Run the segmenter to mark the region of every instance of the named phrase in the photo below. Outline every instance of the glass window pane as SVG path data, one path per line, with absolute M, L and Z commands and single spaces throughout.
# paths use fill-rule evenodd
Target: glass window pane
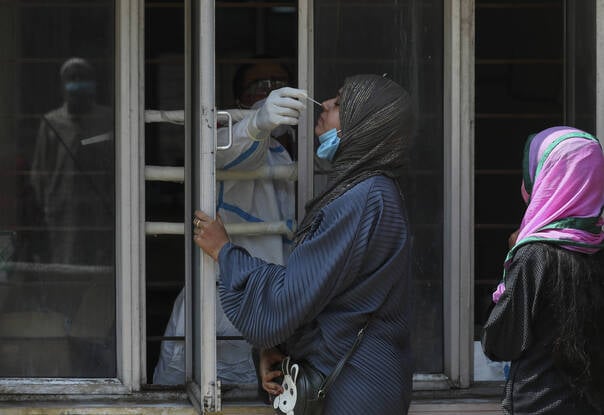
M 596 75 L 596 0 L 585 0 L 580 2 L 567 2 L 567 8 L 565 17 L 567 30 L 566 37 L 566 58 L 567 76 L 566 83 L 567 87 L 566 100 L 566 125 L 572 125 L 585 131 L 595 134 L 596 128 Z
M 185 243 L 183 235 L 148 235 L 145 242 L 146 260 L 146 358 L 147 366 L 146 376 L 148 384 L 185 385 L 185 309 L 184 305 L 185 265 Z M 167 1 L 145 0 L 145 110 L 183 110 L 185 105 L 185 1 Z M 152 166 L 185 166 L 185 127 L 179 122 L 169 123 L 145 123 L 145 164 Z M 145 219 L 149 222 L 183 222 L 185 207 L 185 185 L 181 183 L 148 181 L 145 188 Z
M 416 360 L 416 371 L 422 373 L 443 373 L 443 310 L 442 306 L 443 212 L 443 127 L 442 110 L 443 88 L 442 62 L 443 50 L 443 2 L 419 0 L 382 0 L 376 1 L 316 0 L 314 13 L 315 29 L 315 98 L 320 101 L 335 95 L 346 76 L 361 73 L 385 74 L 405 87 L 414 98 L 418 122 L 415 141 L 410 162 L 411 175 L 405 191 L 414 238 L 413 243 L 413 277 L 415 288 L 415 324 L 412 331 Z
M 115 315 L 115 187 L 114 158 L 114 2 L 106 0 L 83 2 L 63 1 L 15 1 L 0 3 L 0 155 L 3 172 L 0 176 L 0 343 L 0 377 L 116 377 Z

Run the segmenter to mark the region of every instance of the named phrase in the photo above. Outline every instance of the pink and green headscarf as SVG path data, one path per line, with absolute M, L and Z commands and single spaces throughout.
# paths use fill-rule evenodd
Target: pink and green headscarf
M 527 205 L 519 230 L 516 242 L 507 254 L 504 266 L 504 279 L 493 294 L 493 301 L 497 303 L 505 288 L 505 271 L 518 248 L 531 242 L 543 242 L 557 245 L 568 250 L 588 254 L 592 254 L 604 248 L 604 238 L 602 212 L 604 205 L 604 155 L 599 141 L 592 135 L 571 127 L 552 127 L 528 138 L 524 151 L 522 195 Z

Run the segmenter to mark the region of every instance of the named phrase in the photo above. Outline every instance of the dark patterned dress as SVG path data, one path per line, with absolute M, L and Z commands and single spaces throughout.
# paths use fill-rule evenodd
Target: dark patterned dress
M 552 354 L 553 345 L 558 333 L 560 311 L 550 300 L 549 292 L 553 275 L 564 267 L 548 259 L 548 250 L 559 250 L 563 249 L 542 243 L 530 243 L 518 249 L 506 273 L 506 291 L 492 311 L 483 331 L 482 344 L 486 355 L 491 359 L 497 361 L 511 361 L 510 374 L 504 392 L 503 407 L 505 414 L 524 415 L 532 414 L 589 415 L 603 413 L 590 404 L 591 398 L 572 386 L 563 372 L 556 367 Z

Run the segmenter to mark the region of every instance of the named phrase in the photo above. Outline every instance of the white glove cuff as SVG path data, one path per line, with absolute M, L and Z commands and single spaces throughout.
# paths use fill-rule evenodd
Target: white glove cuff
M 248 121 L 246 131 L 248 136 L 251 140 L 260 141 L 264 140 L 269 137 L 271 131 L 260 130 L 256 125 L 256 118 L 258 111 L 256 111 L 251 117 Z

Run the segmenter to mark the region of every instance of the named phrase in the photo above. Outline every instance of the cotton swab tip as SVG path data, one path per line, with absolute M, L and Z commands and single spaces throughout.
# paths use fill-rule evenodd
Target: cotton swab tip
M 316 104 L 322 108 L 324 106 L 319 102 L 317 101 L 310 97 L 311 96 L 306 95 L 306 98 Z

